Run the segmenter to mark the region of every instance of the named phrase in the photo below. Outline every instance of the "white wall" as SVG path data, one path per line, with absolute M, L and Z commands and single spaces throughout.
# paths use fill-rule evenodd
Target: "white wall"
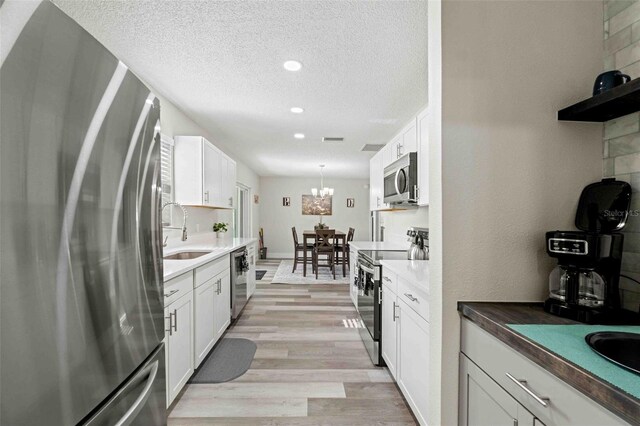
M 215 144 L 216 138 L 207 132 L 167 99 L 159 96 L 161 107 L 161 119 L 162 133 L 172 137 L 180 135 L 201 135 Z M 233 223 L 233 210 L 227 210 L 194 207 L 187 207 L 188 215 L 187 226 L 189 234 L 207 232 L 212 232 L 212 226 L 214 222 L 220 222 Z M 259 176 L 245 165 L 237 160 L 237 181 L 251 188 L 252 193 L 259 193 Z M 258 236 L 259 212 L 258 206 L 252 203 L 252 229 L 254 238 Z M 174 208 L 173 221 L 172 226 L 181 226 L 182 214 L 179 208 Z M 165 235 L 169 235 L 169 239 L 179 238 L 180 230 L 165 230 Z M 229 236 L 233 235 L 233 229 L 229 228 Z
M 265 232 L 265 245 L 268 249 L 268 258 L 293 258 L 293 243 L 291 231 L 291 227 L 295 226 L 302 243 L 302 231 L 310 229 L 319 221 L 318 216 L 302 216 L 301 205 L 302 194 L 311 194 L 311 187 L 319 187 L 319 178 L 299 178 L 261 177 L 260 182 L 260 220 Z M 333 206 L 333 216 L 323 216 L 323 223 L 334 229 L 347 232 L 349 227 L 355 228 L 355 239 L 368 240 L 369 199 L 368 180 L 356 179 L 340 179 L 324 178 L 325 186 L 334 187 Z M 355 208 L 346 208 L 346 198 L 355 198 Z M 292 204 L 288 207 L 282 206 L 282 197 L 290 197 Z
M 432 294 L 435 309 L 431 318 L 434 351 L 440 352 L 430 360 L 440 385 L 432 389 L 430 405 L 433 409 L 428 422 L 433 425 L 457 425 L 459 318 L 456 303 L 461 300 L 542 301 L 547 295 L 547 277 L 554 263 L 544 252 L 544 231 L 563 228 L 571 229 L 578 195 L 585 185 L 599 179 L 602 173 L 601 148 L 602 126 L 597 124 L 557 122 L 557 110 L 589 96 L 594 79 L 601 69 L 602 47 L 602 1 L 480 1 L 443 1 L 442 9 L 442 155 L 431 160 L 442 162 L 442 201 L 430 204 L 430 219 L 442 220 L 442 253 L 435 253 L 432 240 L 432 262 L 442 262 L 442 282 L 433 276 Z

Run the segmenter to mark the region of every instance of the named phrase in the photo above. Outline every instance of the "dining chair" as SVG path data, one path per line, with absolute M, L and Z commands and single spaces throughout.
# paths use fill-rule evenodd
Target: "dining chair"
M 313 268 L 313 252 L 314 246 L 313 244 L 309 244 L 305 247 L 303 243 L 299 243 L 297 232 L 295 227 L 292 227 L 292 231 L 294 246 L 294 264 L 292 272 L 293 273 L 296 271 L 298 262 L 304 262 L 304 252 L 306 251 L 308 252 L 307 259 L 307 263 L 311 263 Z
M 315 231 L 316 239 L 313 251 L 313 261 L 316 277 L 318 280 L 318 272 L 320 266 L 331 268 L 334 280 L 335 278 L 335 229 L 319 229 Z M 327 256 L 327 263 L 320 264 L 319 258 L 322 254 Z
M 335 261 L 337 265 L 342 264 L 343 273 L 343 277 L 347 276 L 346 275 L 346 268 L 349 267 L 350 269 L 350 249 L 349 244 L 354 238 L 355 229 L 350 227 L 346 237 L 346 241 L 342 244 L 335 244 Z

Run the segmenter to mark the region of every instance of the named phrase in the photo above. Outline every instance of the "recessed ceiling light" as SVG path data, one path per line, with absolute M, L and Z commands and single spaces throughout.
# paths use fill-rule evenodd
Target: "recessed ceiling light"
M 304 109 L 300 107 L 292 107 L 290 110 L 291 112 L 296 114 L 300 114 L 304 112 Z
M 298 71 L 302 68 L 302 64 L 300 62 L 293 60 L 289 60 L 285 62 L 284 63 L 284 68 L 289 71 Z
M 294 136 L 296 139 L 304 139 L 305 137 L 306 136 L 302 133 L 298 133 L 294 134 Z

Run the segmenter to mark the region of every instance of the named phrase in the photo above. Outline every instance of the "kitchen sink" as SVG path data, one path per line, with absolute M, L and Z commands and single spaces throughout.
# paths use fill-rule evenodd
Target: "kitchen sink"
M 211 251 L 183 251 L 181 252 L 177 252 L 170 255 L 163 256 L 163 259 L 168 260 L 190 260 L 198 258 L 213 252 Z
M 636 373 L 640 374 L 640 333 L 618 332 L 604 331 L 588 334 L 585 338 L 588 345 L 597 353 L 606 359 L 618 365 Z

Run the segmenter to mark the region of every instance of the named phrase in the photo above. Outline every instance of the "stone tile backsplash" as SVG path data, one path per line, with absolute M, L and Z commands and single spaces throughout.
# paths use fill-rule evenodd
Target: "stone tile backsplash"
M 606 178 L 612 176 L 630 183 L 633 189 L 631 213 L 624 231 L 625 239 L 622 270 L 624 275 L 640 280 L 640 111 L 605 123 L 603 134 L 603 174 Z M 603 60 L 604 70 L 619 69 L 633 79 L 640 77 L 640 0 L 604 0 L 604 56 Z M 621 278 L 622 299 L 624 307 L 637 311 L 640 304 L 640 285 L 625 278 Z

